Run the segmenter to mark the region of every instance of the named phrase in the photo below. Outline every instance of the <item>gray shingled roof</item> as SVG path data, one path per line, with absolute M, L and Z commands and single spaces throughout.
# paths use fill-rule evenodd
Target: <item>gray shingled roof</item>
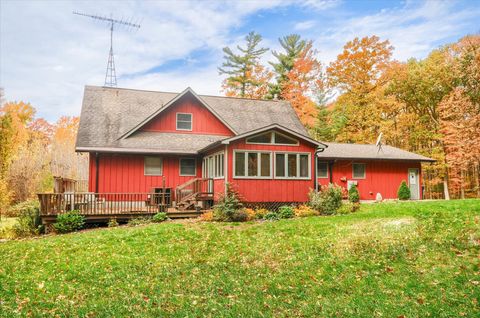
M 189 134 L 168 134 L 156 132 L 149 133 L 137 132 L 124 139 L 119 138 L 140 124 L 144 119 L 156 112 L 179 94 L 177 93 L 146 91 L 129 89 L 86 86 L 84 93 L 79 130 L 77 137 L 76 147 L 78 151 L 85 151 L 92 148 L 105 148 L 144 149 L 153 149 L 164 152 L 176 152 L 183 149 L 185 153 L 194 152 L 205 147 L 210 139 L 214 142 L 226 137 L 220 136 Z M 236 133 L 240 134 L 272 124 L 278 124 L 286 127 L 302 135 L 308 136 L 307 132 L 289 103 L 282 101 L 269 101 L 199 95 L 201 99 L 211 107 Z
M 326 142 L 327 148 L 322 152 L 317 154 L 319 158 L 330 159 L 359 159 L 382 160 L 401 160 L 424 161 L 428 161 L 432 162 L 436 160 L 430 158 L 387 145 L 382 145 L 380 152 L 376 145 L 368 144 L 359 144 L 337 143 L 330 143 Z

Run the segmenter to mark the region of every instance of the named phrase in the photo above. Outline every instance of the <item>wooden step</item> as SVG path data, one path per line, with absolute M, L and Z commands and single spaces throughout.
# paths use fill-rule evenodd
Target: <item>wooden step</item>
M 167 216 L 172 219 L 187 218 L 194 218 L 199 217 L 202 213 L 203 215 L 204 211 L 200 211 L 198 212 L 195 210 L 188 210 L 184 211 L 171 211 L 167 212 Z

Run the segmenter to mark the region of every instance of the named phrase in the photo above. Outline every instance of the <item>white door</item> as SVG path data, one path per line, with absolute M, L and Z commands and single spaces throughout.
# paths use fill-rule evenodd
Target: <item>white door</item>
M 418 200 L 420 199 L 419 176 L 419 169 L 415 168 L 410 168 L 412 169 L 408 169 L 409 179 L 409 186 L 411 194 L 411 199 L 414 200 Z

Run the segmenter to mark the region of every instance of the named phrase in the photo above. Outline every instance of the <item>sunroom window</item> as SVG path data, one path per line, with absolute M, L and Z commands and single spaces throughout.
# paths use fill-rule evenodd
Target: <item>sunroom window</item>
M 275 177 L 280 178 L 303 179 L 310 179 L 310 154 L 292 153 L 275 153 Z
M 237 151 L 239 152 L 235 152 L 234 159 L 234 177 L 257 178 L 271 178 L 271 153 L 269 152 L 242 151 Z
M 292 145 L 298 145 L 298 141 L 285 135 L 275 131 L 269 131 L 271 132 L 263 133 L 247 138 L 246 141 L 247 143 L 256 144 L 269 144 Z

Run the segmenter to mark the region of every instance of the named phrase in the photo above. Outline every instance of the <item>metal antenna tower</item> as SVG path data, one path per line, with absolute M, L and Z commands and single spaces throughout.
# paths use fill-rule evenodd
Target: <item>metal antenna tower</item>
M 78 12 L 74 11 L 73 14 L 82 16 L 89 17 L 96 20 L 105 21 L 110 24 L 110 48 L 105 77 L 105 81 L 104 86 L 112 87 L 116 87 L 117 83 L 115 67 L 113 49 L 113 32 L 115 24 L 121 25 L 138 29 L 140 26 L 139 24 L 133 23 L 130 21 L 123 20 L 123 18 L 120 20 L 115 19 L 104 16 L 92 15 Z

